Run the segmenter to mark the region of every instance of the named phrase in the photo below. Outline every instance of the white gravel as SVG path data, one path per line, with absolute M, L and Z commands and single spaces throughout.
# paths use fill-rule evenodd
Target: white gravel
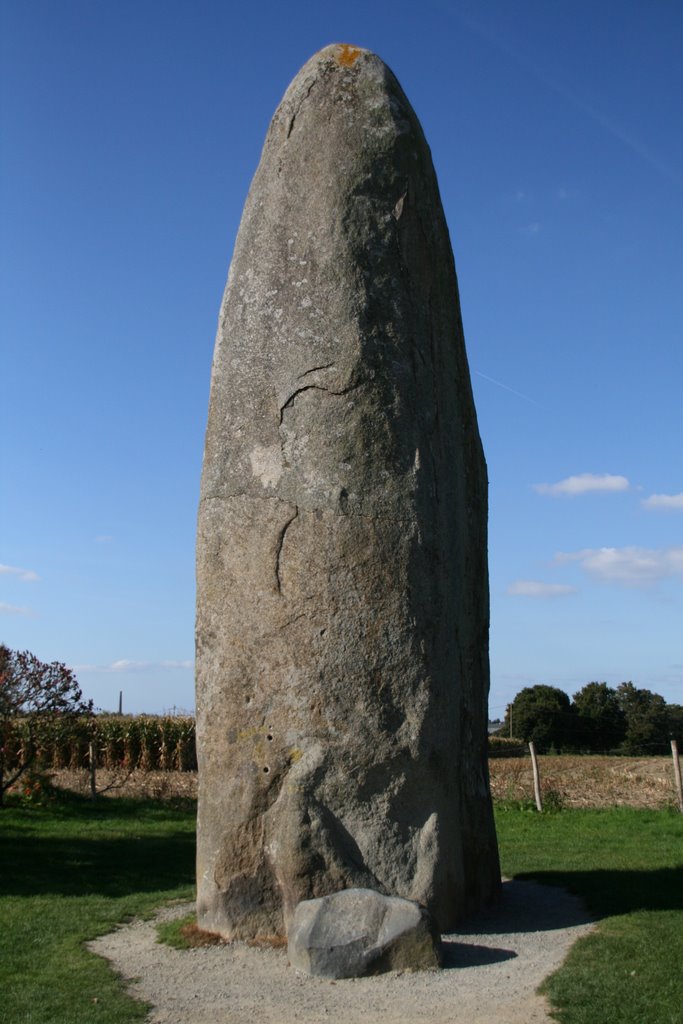
M 108 960 L 116 972 L 129 981 L 129 994 L 154 1005 L 147 1019 L 150 1024 L 320 1024 L 325 1021 L 343 1024 L 525 1024 L 551 1022 L 546 1001 L 534 993 L 539 984 L 562 963 L 571 945 L 593 927 L 579 900 L 558 888 L 517 881 L 504 882 L 501 904 L 477 916 L 464 930 L 445 936 L 446 969 L 331 982 L 308 976 L 288 967 L 286 950 L 256 949 L 241 943 L 179 951 L 157 942 L 156 921 L 190 913 L 194 907 L 186 905 L 162 910 L 155 920 L 127 924 L 89 944 L 89 949 Z

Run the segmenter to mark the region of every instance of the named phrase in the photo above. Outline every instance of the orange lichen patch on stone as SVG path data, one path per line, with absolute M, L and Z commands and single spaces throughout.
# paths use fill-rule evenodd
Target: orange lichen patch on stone
M 361 50 L 348 44 L 339 44 L 338 51 L 336 58 L 339 64 L 346 67 L 351 67 L 356 61 L 361 54 Z

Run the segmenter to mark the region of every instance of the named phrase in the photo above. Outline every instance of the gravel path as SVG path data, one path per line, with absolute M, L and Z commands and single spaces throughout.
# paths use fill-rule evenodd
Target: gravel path
M 471 921 L 468 928 L 444 937 L 446 969 L 440 971 L 388 974 L 375 977 L 332 982 L 304 975 L 289 967 L 285 950 L 257 949 L 238 943 L 179 951 L 156 942 L 155 921 L 135 921 L 89 943 L 90 950 L 106 958 L 129 983 L 129 994 L 153 1004 L 148 1024 L 320 1024 L 325 1020 L 339 1024 L 469 1024 L 539 1024 L 550 1021 L 545 1000 L 534 993 L 539 984 L 562 963 L 571 945 L 593 927 L 579 901 L 560 889 L 526 882 L 504 882 L 502 903 Z M 162 910 L 156 920 L 188 914 L 193 908 L 187 905 Z

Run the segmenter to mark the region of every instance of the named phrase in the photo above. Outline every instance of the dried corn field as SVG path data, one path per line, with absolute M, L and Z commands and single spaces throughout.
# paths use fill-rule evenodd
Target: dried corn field
M 671 757 L 648 757 L 545 755 L 539 757 L 542 794 L 546 802 L 568 807 L 607 807 L 619 805 L 647 808 L 661 808 L 675 803 L 673 767 Z M 518 758 L 492 758 L 489 762 L 492 793 L 495 801 L 517 801 L 534 800 L 533 783 L 530 757 Z
M 660 808 L 675 804 L 672 758 L 661 757 L 557 756 L 546 755 L 539 758 L 542 790 L 547 806 L 584 807 L 604 807 L 623 805 L 646 808 Z M 196 797 L 197 771 L 134 770 L 129 776 L 126 772 L 101 769 L 97 771 L 98 787 L 111 787 L 106 795 L 123 795 L 159 799 Z M 529 756 L 521 758 L 492 758 L 489 764 L 494 801 L 533 801 L 533 784 Z M 53 784 L 85 794 L 89 793 L 89 778 L 86 770 L 63 770 L 49 772 Z

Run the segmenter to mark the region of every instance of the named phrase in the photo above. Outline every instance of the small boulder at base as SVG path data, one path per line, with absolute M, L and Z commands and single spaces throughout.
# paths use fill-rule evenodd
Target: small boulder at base
M 355 977 L 395 970 L 420 970 L 436 968 L 441 965 L 440 939 L 425 908 L 411 900 L 383 895 L 373 890 L 353 888 L 320 898 L 300 902 L 296 908 L 288 931 L 288 954 L 291 965 L 312 975 L 334 979 Z

